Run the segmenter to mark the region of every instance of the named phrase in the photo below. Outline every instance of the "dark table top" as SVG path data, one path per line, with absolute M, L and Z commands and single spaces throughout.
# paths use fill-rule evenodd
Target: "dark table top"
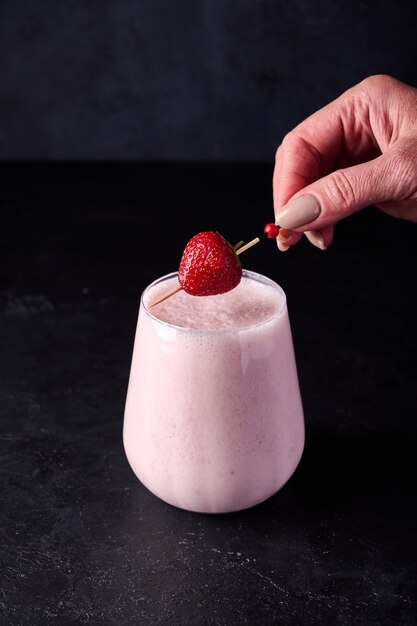
M 245 255 L 244 265 L 278 280 L 287 292 L 306 421 L 306 450 L 296 473 L 281 491 L 262 505 L 234 514 L 209 516 L 182 511 L 160 501 L 138 482 L 125 459 L 121 438 L 123 414 L 140 291 L 153 279 L 176 269 L 184 242 L 199 230 L 216 229 L 232 241 L 254 237 L 272 216 L 271 165 L 4 164 L 0 166 L 0 394 L 0 533 L 0 623 L 5 625 L 250 624 L 416 624 L 416 542 L 415 471 L 417 408 L 417 330 L 416 307 L 417 226 L 389 218 L 370 208 L 338 225 L 333 245 L 324 253 L 303 242 L 287 253 L 279 255 L 272 242 L 264 242 Z

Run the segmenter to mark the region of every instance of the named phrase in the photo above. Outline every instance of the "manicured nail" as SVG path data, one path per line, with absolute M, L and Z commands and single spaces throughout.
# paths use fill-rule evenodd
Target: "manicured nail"
M 311 195 L 305 195 L 291 201 L 281 209 L 280 209 L 276 215 L 276 222 L 281 227 L 288 229 L 293 229 L 308 223 L 312 221 L 318 217 L 321 211 L 320 206 L 316 198 Z
M 315 246 L 322 250 L 326 250 L 327 248 L 324 244 L 324 239 L 322 235 L 319 231 L 311 230 L 312 231 L 307 231 L 304 233 L 308 240 Z
M 286 252 L 289 248 L 291 246 L 289 246 L 284 243 L 283 243 L 278 239 L 277 238 L 277 243 L 278 247 L 281 252 Z

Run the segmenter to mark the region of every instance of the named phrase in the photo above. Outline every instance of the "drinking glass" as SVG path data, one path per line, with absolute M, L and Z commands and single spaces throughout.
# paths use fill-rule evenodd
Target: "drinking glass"
M 187 510 L 210 513 L 230 512 L 254 506 L 274 494 L 285 484 L 299 463 L 304 445 L 304 420 L 285 293 L 275 282 L 257 273 L 243 270 L 243 278 L 250 287 L 253 280 L 275 291 L 277 305 L 271 316 L 260 323 L 249 323 L 246 327 L 224 330 L 189 329 L 158 319 L 156 312 L 145 304 L 154 288 L 172 281 L 176 274 L 168 274 L 153 283 L 142 293 L 126 403 L 123 435 L 126 454 L 134 473 L 149 490 L 166 502 Z

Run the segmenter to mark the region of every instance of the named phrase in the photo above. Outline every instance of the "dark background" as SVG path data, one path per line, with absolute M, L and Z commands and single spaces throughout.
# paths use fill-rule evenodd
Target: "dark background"
M 269 0 L 90 0 L 70 2 L 17 0 L 0 0 L 0 159 L 225 160 L 270 161 L 284 134 L 305 117 L 339 95 L 343 91 L 372 73 L 387 73 L 417 85 L 417 5 L 414 1 L 330 0 L 288 2 Z
M 291 626 L 415 626 L 417 588 L 415 479 L 417 435 L 417 338 L 416 309 L 417 225 L 388 218 L 375 209 L 364 210 L 338 226 L 335 241 L 324 254 L 305 240 L 283 255 L 270 240 L 264 241 L 241 259 L 245 267 L 265 273 L 284 287 L 288 301 L 306 422 L 306 448 L 297 471 L 281 491 L 260 506 L 237 514 L 210 516 L 183 512 L 157 499 L 140 484 L 127 463 L 122 444 L 122 421 L 140 292 L 150 281 L 176 267 L 184 240 L 199 229 L 219 227 L 230 240 L 250 237 L 268 211 L 272 166 L 245 164 L 26 164 L 2 166 L 0 245 L 0 626 L 49 626 L 62 625 L 127 626 L 162 624 L 184 626 L 286 625 Z
M 334 242 L 324 254 L 305 240 L 282 255 L 269 240 L 245 253 L 244 267 L 265 273 L 283 286 L 287 295 L 306 421 L 306 449 L 296 473 L 280 492 L 256 508 L 231 515 L 209 516 L 180 511 L 157 499 L 140 484 L 127 463 L 122 444 L 123 413 L 140 293 L 151 280 L 176 269 L 186 240 L 200 230 L 217 229 L 233 242 L 253 237 L 272 216 L 271 182 L 275 149 L 284 134 L 306 115 L 370 73 L 385 72 L 417 85 L 416 3 L 363 2 L 99 1 L 71 2 L 0 0 L 0 626 L 129 626 L 163 624 L 178 626 L 228 626 L 281 624 L 285 626 L 416 626 L 417 606 L 415 471 L 417 436 L 416 225 L 388 217 L 371 207 L 338 224 Z

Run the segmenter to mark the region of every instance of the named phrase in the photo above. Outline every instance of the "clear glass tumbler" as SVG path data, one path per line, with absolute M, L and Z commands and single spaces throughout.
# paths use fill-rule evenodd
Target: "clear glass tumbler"
M 230 512 L 254 506 L 274 494 L 285 484 L 299 463 L 304 445 L 304 420 L 285 294 L 278 285 L 268 278 L 250 271 L 244 271 L 242 281 L 233 297 L 242 297 L 239 311 L 256 286 L 266 288 L 256 291 L 275 303 L 266 319 L 251 322 L 251 310 L 247 314 L 247 321 L 243 327 L 240 312 L 239 323 L 227 329 L 187 328 L 158 319 L 157 312 L 145 305 L 154 299 L 153 292 L 169 291 L 177 274 L 170 274 L 152 283 L 142 294 L 126 404 L 123 435 L 126 454 L 134 473 L 149 490 L 168 503 L 187 510 L 210 513 Z M 183 294 L 191 308 L 196 297 Z

